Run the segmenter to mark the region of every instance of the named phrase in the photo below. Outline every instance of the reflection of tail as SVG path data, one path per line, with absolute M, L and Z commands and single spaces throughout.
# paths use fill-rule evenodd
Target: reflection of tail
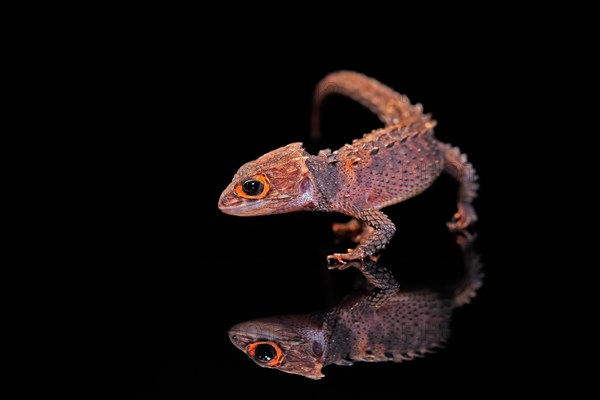
M 471 234 L 465 231 L 458 235 L 457 236 L 457 242 L 461 248 L 463 257 L 463 261 L 466 268 L 466 273 L 465 277 L 457 287 L 454 294 L 454 300 L 456 307 L 461 306 L 469 303 L 476 295 L 477 290 L 482 286 L 484 275 L 482 271 L 482 265 L 479 254 L 475 250 L 473 244 L 477 234 Z
M 376 80 L 359 73 L 351 71 L 337 71 L 326 76 L 317 84 L 314 95 L 311 139 L 316 142 L 320 136 L 320 111 L 323 100 L 331 94 L 341 94 L 361 104 L 379 117 L 386 126 L 397 124 L 408 125 L 415 122 L 424 120 L 431 121 L 432 127 L 436 124 L 430 119 L 430 115 L 422 115 L 422 108 L 420 104 L 412 105 L 406 96 L 400 94 Z

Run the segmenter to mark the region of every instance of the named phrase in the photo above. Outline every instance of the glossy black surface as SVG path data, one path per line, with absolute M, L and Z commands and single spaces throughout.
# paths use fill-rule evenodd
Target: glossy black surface
M 251 61 L 229 63 L 207 49 L 196 54 L 184 45 L 143 42 L 124 49 L 117 40 L 108 47 L 87 43 L 74 58 L 71 45 L 45 52 L 49 61 L 41 73 L 32 66 L 21 129 L 5 148 L 10 154 L 6 195 L 9 199 L 8 338 L 9 381 L 19 394 L 31 391 L 92 393 L 104 390 L 128 393 L 183 392 L 198 397 L 221 376 L 231 383 L 226 392 L 248 394 L 249 387 L 263 387 L 289 394 L 300 391 L 332 393 L 392 391 L 399 396 L 480 398 L 486 394 L 572 394 L 571 380 L 579 338 L 574 319 L 577 265 L 559 265 L 556 220 L 562 218 L 553 174 L 548 174 L 548 135 L 516 120 L 515 114 L 534 113 L 537 88 L 521 86 L 501 74 L 482 73 L 493 54 L 482 49 L 457 53 L 458 72 L 451 72 L 439 57 L 404 63 L 389 61 L 379 49 L 345 52 L 290 51 L 287 57 L 270 50 L 258 51 Z M 425 358 L 401 364 L 385 363 L 326 368 L 326 378 L 318 382 L 257 367 L 229 342 L 226 331 L 237 322 L 262 316 L 306 312 L 329 307 L 350 290 L 356 271 L 327 271 L 324 257 L 345 247 L 334 243 L 330 225 L 347 219 L 341 215 L 300 213 L 256 218 L 233 217 L 218 212 L 217 199 L 241 164 L 279 146 L 302 140 L 312 154 L 324 147 L 336 148 L 380 125 L 375 117 L 354 103 L 335 97 L 325 105 L 321 144 L 309 143 L 310 106 L 313 87 L 326 73 L 339 69 L 352 69 L 367 73 L 419 102 L 438 120 L 437 138 L 461 147 L 481 176 L 481 193 L 475 205 L 480 217 L 478 243 L 486 275 L 484 286 L 473 303 L 456 311 L 447 348 Z M 460 274 L 460 256 L 444 226 L 454 211 L 456 185 L 444 176 L 422 195 L 385 210 L 399 229 L 382 258 L 402 283 L 441 285 Z

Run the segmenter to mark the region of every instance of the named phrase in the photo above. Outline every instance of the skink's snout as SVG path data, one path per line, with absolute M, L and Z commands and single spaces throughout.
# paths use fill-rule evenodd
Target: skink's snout
M 229 190 L 225 190 L 220 196 L 218 204 L 218 208 L 223 212 L 227 214 L 232 214 L 232 210 L 238 205 L 239 201 L 235 195 Z
M 240 215 L 245 215 L 244 211 L 247 206 L 245 201 L 241 198 L 236 195 L 232 184 L 225 190 L 224 190 L 219 199 L 218 207 L 221 211 L 226 214 L 239 216 Z
M 235 192 L 235 188 L 232 183 L 219 197 L 218 207 L 223 213 L 236 216 L 251 216 L 268 214 L 263 210 L 269 210 L 268 208 L 262 209 L 261 207 L 263 203 L 255 199 L 248 200 L 238 196 Z
M 221 195 L 218 202 L 218 208 L 222 211 L 223 211 L 229 207 L 230 207 L 230 201 L 228 198 L 227 193 L 225 190 Z

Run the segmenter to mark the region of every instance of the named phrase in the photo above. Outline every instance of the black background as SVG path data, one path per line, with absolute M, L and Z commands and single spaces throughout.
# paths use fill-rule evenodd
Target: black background
M 198 396 L 213 388 L 227 393 L 364 392 L 388 391 L 408 395 L 478 397 L 485 393 L 573 394 L 574 357 L 579 340 L 571 310 L 576 305 L 567 270 L 558 264 L 552 230 L 556 204 L 542 158 L 548 151 L 544 132 L 537 127 L 538 99 L 549 94 L 538 87 L 537 66 L 523 62 L 518 51 L 495 41 L 483 46 L 441 37 L 433 44 L 406 42 L 398 52 L 388 43 L 354 45 L 345 37 L 282 46 L 254 37 L 217 45 L 205 34 L 198 42 L 182 32 L 152 36 L 135 32 L 111 40 L 101 34 L 78 41 L 72 32 L 58 40 L 39 37 L 20 66 L 22 89 L 12 103 L 22 110 L 7 150 L 12 161 L 6 171 L 10 204 L 8 291 L 8 354 L 15 373 L 9 377 L 17 394 L 32 391 L 92 393 L 105 390 L 129 393 L 183 392 Z M 336 97 L 325 103 L 322 143 L 308 141 L 312 88 L 325 74 L 340 69 L 354 69 L 376 78 L 424 105 L 438 122 L 437 137 L 466 151 L 481 177 L 477 247 L 487 276 L 476 300 L 455 312 L 448 348 L 424 358 L 401 364 L 386 363 L 324 368 L 325 378 L 318 382 L 258 367 L 228 341 L 227 329 L 235 323 L 262 316 L 315 311 L 331 306 L 350 290 L 355 271 L 327 271 L 324 256 L 344 248 L 334 242 L 329 224 L 347 219 L 339 215 L 299 213 L 258 218 L 236 218 L 218 211 L 217 199 L 240 165 L 289 142 L 302 141 L 312 154 L 325 147 L 336 148 L 380 125 L 376 118 L 352 102 Z M 422 195 L 385 210 L 399 229 L 382 259 L 405 284 L 439 284 L 456 278 L 461 270 L 458 252 L 444 226 L 454 210 L 456 184 L 444 176 Z

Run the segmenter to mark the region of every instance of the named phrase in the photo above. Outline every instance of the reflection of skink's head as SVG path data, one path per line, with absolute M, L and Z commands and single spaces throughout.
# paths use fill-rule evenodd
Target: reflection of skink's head
M 264 318 L 238 324 L 229 329 L 229 337 L 233 344 L 245 353 L 260 366 L 278 369 L 288 373 L 296 374 L 315 379 L 323 377 L 321 371 L 324 359 L 324 341 L 322 329 L 322 318 L 312 315 L 292 315 L 287 316 Z

